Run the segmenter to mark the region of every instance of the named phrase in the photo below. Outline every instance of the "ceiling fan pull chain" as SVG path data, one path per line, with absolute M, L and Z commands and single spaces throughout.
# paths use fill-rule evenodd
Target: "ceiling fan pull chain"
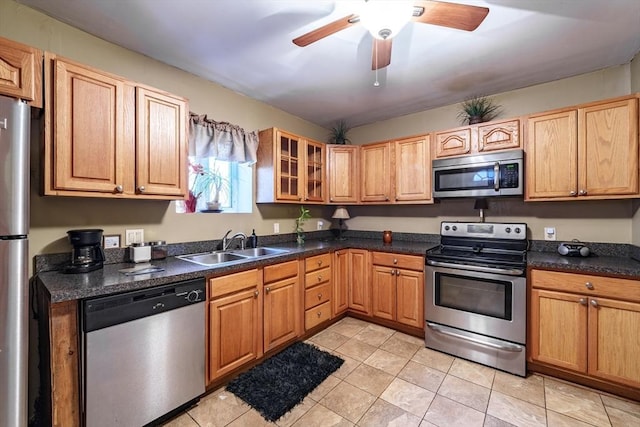
M 375 61 L 376 62 L 375 77 L 374 87 L 379 87 L 380 85 L 379 81 L 378 80 L 378 44 L 374 38 Z

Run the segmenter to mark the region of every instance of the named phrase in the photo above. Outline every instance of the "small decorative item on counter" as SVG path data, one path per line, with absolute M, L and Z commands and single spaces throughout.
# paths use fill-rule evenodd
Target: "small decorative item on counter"
M 153 241 L 148 243 L 151 247 L 151 260 L 157 260 L 166 259 L 168 250 L 167 246 L 166 241 Z
M 130 261 L 137 263 L 146 262 L 150 261 L 151 257 L 151 246 L 147 243 L 133 243 L 129 248 L 129 253 Z
M 255 229 L 253 229 L 252 232 L 253 233 L 249 236 L 247 248 L 257 248 L 257 244 L 258 240 L 257 236 L 255 233 Z
M 387 245 L 392 243 L 392 231 L 388 230 L 384 230 L 386 231 L 383 231 L 383 242 L 386 246 Z
M 295 220 L 296 224 L 295 230 L 297 234 L 297 245 L 303 245 L 305 237 L 304 232 L 303 225 L 305 221 L 311 217 L 309 210 L 302 206 L 300 208 L 300 216 Z

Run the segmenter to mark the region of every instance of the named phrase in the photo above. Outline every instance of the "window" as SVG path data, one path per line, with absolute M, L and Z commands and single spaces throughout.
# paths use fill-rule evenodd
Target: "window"
M 252 212 L 253 176 L 251 165 L 240 164 L 236 162 L 219 160 L 213 157 L 189 157 L 189 187 L 191 199 L 186 201 L 181 201 L 176 204 L 177 213 L 198 212 L 215 212 L 248 213 Z

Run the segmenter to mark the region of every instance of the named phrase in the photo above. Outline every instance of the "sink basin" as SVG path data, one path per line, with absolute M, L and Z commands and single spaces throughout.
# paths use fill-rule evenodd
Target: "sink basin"
M 197 254 L 187 255 L 178 256 L 178 258 L 191 262 L 202 265 L 206 266 L 210 266 L 242 260 L 246 260 L 249 258 L 246 256 L 242 256 L 234 253 L 226 252 L 212 252 L 210 253 L 201 253 Z
M 177 258 L 190 262 L 205 266 L 212 266 L 231 263 L 235 263 L 243 261 L 247 261 L 281 254 L 289 252 L 289 250 L 265 247 L 258 247 L 241 250 L 225 251 L 220 251 L 204 253 L 193 254 L 177 256 Z
M 282 249 L 273 248 L 265 247 L 259 247 L 257 248 L 250 248 L 242 250 L 235 250 L 231 253 L 253 258 L 266 256 L 277 255 L 289 252 L 288 250 Z

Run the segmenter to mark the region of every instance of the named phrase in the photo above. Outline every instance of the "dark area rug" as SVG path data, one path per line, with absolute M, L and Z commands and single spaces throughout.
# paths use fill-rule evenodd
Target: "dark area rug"
M 325 379 L 342 365 L 344 360 L 307 343 L 297 342 L 289 347 L 231 381 L 225 389 L 234 394 L 262 414 L 265 419 L 274 422 L 303 400 L 305 396 L 318 386 Z

